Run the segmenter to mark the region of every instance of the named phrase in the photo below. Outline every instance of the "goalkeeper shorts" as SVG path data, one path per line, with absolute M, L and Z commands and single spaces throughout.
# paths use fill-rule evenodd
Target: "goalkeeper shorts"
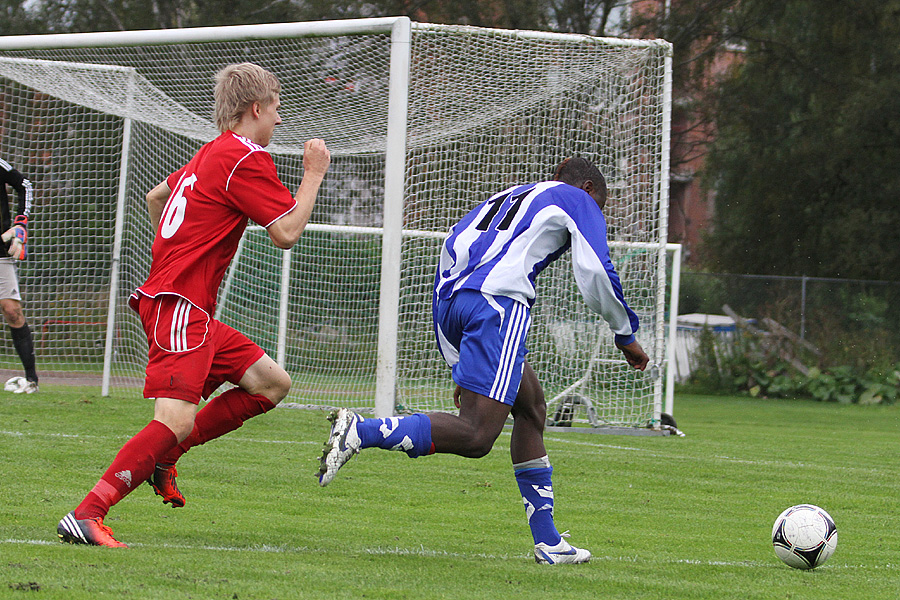
M 6 259 L 0 258 L 0 299 L 9 299 L 21 301 L 21 298 L 17 276 L 17 268 L 12 259 Z
M 183 298 L 173 294 L 160 294 L 155 297 L 149 297 L 138 292 L 131 296 L 129 304 L 138 313 L 148 339 L 149 359 L 146 371 L 144 394 L 146 398 L 174 398 L 197 404 L 208 397 L 226 381 L 236 385 L 251 366 L 265 354 L 261 348 L 237 330 L 216 320 Z

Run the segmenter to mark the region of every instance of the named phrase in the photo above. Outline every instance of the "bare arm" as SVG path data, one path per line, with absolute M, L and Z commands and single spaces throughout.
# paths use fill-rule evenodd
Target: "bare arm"
M 149 192 L 146 196 L 146 200 L 148 207 L 149 216 L 154 233 L 158 230 L 162 213 L 171 191 L 165 180 Z
M 278 247 L 284 249 L 292 247 L 298 240 L 307 224 L 314 206 L 319 189 L 330 163 L 330 152 L 322 139 L 311 139 L 305 143 L 303 163 L 304 169 L 304 175 L 300 185 L 295 195 L 297 206 L 294 210 L 270 225 L 267 230 L 271 240 Z

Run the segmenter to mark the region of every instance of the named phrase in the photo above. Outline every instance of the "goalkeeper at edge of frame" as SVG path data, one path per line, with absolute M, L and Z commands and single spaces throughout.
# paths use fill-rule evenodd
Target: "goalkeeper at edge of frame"
M 38 391 L 38 376 L 36 371 L 33 336 L 22 309 L 22 301 L 17 273 L 17 263 L 27 257 L 28 227 L 28 218 L 32 208 L 33 190 L 31 182 L 4 160 L 0 159 L 0 176 L 2 180 L 0 187 L 0 231 L 6 254 L 0 253 L 0 308 L 9 327 L 15 349 L 23 365 L 25 375 L 10 378 L 4 386 L 6 391 L 16 393 L 33 393 Z M 16 191 L 17 201 L 15 217 L 12 216 L 7 185 Z

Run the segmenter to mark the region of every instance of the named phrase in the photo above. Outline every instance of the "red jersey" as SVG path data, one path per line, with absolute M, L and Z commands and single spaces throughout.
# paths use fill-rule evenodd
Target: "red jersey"
M 152 247 L 152 262 L 148 278 L 138 291 L 150 297 L 165 293 L 177 294 L 211 315 L 215 307 L 218 289 L 250 218 L 265 228 L 297 207 L 293 195 L 281 182 L 270 154 L 248 139 L 228 131 L 202 147 L 188 164 L 168 177 L 167 184 L 172 191 L 163 211 Z

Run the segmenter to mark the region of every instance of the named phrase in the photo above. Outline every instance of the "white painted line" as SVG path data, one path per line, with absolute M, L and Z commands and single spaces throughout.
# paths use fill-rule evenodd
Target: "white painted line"
M 50 437 L 80 439 L 109 440 L 130 439 L 133 435 L 111 436 L 101 436 L 86 434 L 68 434 L 37 432 L 26 432 L 6 431 L 0 430 L 0 435 L 19 437 Z M 321 445 L 322 441 L 286 440 L 270 440 L 246 438 L 229 436 L 222 439 L 230 441 L 242 443 L 283 444 L 310 445 Z
M 786 468 L 800 468 L 832 472 L 836 471 L 880 477 L 887 483 L 895 472 L 887 466 L 883 469 L 872 467 L 860 467 L 818 463 L 807 463 L 794 461 L 762 460 L 754 460 L 722 455 L 696 456 L 688 456 L 680 455 L 676 452 L 666 452 L 642 448 L 582 441 L 569 438 L 545 437 L 545 441 L 572 446 L 581 446 L 605 450 L 639 452 L 646 457 L 669 461 L 689 461 L 707 463 L 721 463 Z M 24 432 L 0 430 L 0 436 L 23 437 L 39 437 L 108 440 L 129 440 L 132 435 L 112 436 L 101 436 L 85 434 L 72 434 L 37 432 Z M 224 436 L 222 440 L 238 443 L 303 445 L 320 446 L 323 440 L 312 441 L 308 440 L 273 440 Z M 494 450 L 509 449 L 500 444 L 495 444 Z M 508 431 L 503 431 L 500 437 L 508 437 L 512 433 Z M 557 450 L 550 452 L 552 462 L 552 455 L 561 453 Z M 327 431 L 323 430 L 323 436 L 327 436 Z
M 730 456 L 718 455 L 688 456 L 680 455 L 676 452 L 667 452 L 641 448 L 593 443 L 565 438 L 545 437 L 545 441 L 550 441 L 575 446 L 582 446 L 593 447 L 599 450 L 621 450 L 641 452 L 646 457 L 669 461 L 682 460 L 680 461 L 713 462 L 759 466 L 773 466 L 781 468 L 798 468 L 819 470 L 828 472 L 841 471 L 849 473 L 865 474 L 883 477 L 893 477 L 895 471 L 887 466 L 883 469 L 872 467 L 862 467 L 827 464 L 819 462 L 811 463 L 783 460 L 753 460 Z M 550 451 L 551 463 L 554 452 Z
M 669 564 L 682 564 L 706 567 L 773 568 L 783 569 L 787 568 L 773 557 L 771 561 L 714 561 L 695 559 L 661 559 L 657 556 L 645 558 L 634 556 L 595 556 L 591 557 L 591 562 L 621 562 L 652 565 Z M 531 553 L 504 554 L 464 553 L 428 549 L 422 546 L 412 548 L 375 546 L 367 548 L 353 549 L 345 549 L 344 552 L 374 555 L 439 557 L 456 558 L 479 558 L 497 560 L 522 559 L 533 560 Z M 152 544 L 128 543 L 132 547 L 224 552 L 272 553 L 277 554 L 311 553 L 320 554 L 328 552 L 320 549 L 303 546 L 284 546 L 266 545 L 240 546 L 218 546 L 179 544 Z M 859 565 L 843 564 L 826 564 L 815 570 L 881 570 L 894 571 L 899 569 L 900 565 L 890 564 Z M 59 541 L 37 540 L 26 540 L 9 538 L 0 540 L 0 544 L 31 545 L 56 545 Z

